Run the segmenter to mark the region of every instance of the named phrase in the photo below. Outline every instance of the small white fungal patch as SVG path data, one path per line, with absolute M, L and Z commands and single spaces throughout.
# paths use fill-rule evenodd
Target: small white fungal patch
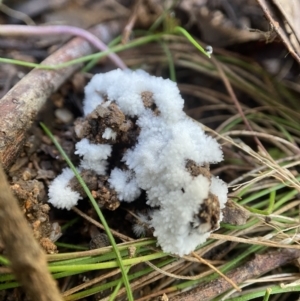
M 146 233 L 146 230 L 144 225 L 138 224 L 134 224 L 132 227 L 133 232 L 135 235 L 135 236 L 140 238 L 141 237 L 145 237 Z
M 110 177 L 108 181 L 113 188 L 114 186 L 114 188 L 118 194 L 119 200 L 128 202 L 132 202 L 133 201 L 139 197 L 141 193 L 141 189 L 139 187 L 136 179 L 134 175 L 131 171 L 123 171 L 118 168 L 116 168 L 111 171 Z
M 102 135 L 103 138 L 106 139 L 111 139 L 115 140 L 117 135 L 116 131 L 115 133 L 111 128 L 106 128 L 103 134 Z
M 74 174 L 72 170 L 68 168 L 67 168 L 63 170 L 63 172 L 58 176 L 57 176 L 51 184 L 49 188 L 49 190 L 48 194 L 49 198 L 48 202 L 50 203 L 57 208 L 62 209 L 66 209 L 70 210 L 73 206 L 77 205 L 78 201 L 82 198 L 78 192 L 74 191 L 69 187 L 68 186 L 69 182 L 74 176 Z
M 137 237 L 145 237 L 147 230 L 151 227 L 150 218 L 151 212 L 148 212 L 148 215 L 140 213 L 137 214 L 138 219 L 136 223 L 134 224 L 132 228 L 134 233 Z
M 94 144 L 90 143 L 88 139 L 84 138 L 76 144 L 76 149 L 75 154 L 77 154 L 83 157 L 80 164 L 81 168 L 94 170 L 97 174 L 101 175 L 105 175 L 106 171 L 107 163 L 107 159 L 110 155 L 112 150 L 112 146 L 107 144 Z

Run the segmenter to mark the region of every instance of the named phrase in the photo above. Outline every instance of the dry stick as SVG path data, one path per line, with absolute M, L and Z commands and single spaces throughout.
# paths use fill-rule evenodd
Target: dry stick
M 230 278 L 225 275 L 219 270 L 211 264 L 206 260 L 194 252 L 192 252 L 192 255 L 197 258 L 200 262 L 206 265 L 216 272 L 217 273 L 227 281 L 235 290 L 240 291 L 242 290 L 230 279 Z
M 22 284 L 24 289 L 32 300 L 47 301 L 61 301 L 63 300 L 61 296 L 54 280 L 48 270 L 46 257 L 38 243 L 34 238 L 31 230 L 19 207 L 18 202 L 12 193 L 4 172 L 2 166 L 0 166 L 0 226 L 0 232 L 6 251 L 7 256 L 11 263 L 12 270 L 17 280 Z
M 296 259 L 300 256 L 300 250 L 284 249 L 266 253 L 262 255 L 258 254 L 255 255 L 254 259 L 250 260 L 242 266 L 235 269 L 227 274 L 230 279 L 236 283 L 240 284 L 244 282 L 249 279 L 257 277 L 275 269 L 284 265 Z M 212 299 L 227 291 L 231 286 L 225 279 L 221 278 L 199 286 L 192 290 L 181 294 L 177 296 L 169 298 L 170 301 L 207 301 Z
M 94 278 L 76 286 L 62 293 L 63 296 L 65 297 L 73 294 L 81 290 L 86 289 L 91 286 L 104 281 L 104 280 L 108 278 L 116 275 L 120 273 L 120 269 L 118 268 L 119 269 L 114 269 L 114 270 L 106 274 L 94 277 Z
M 25 76 L 0 100 L 0 160 L 6 170 L 14 162 L 26 138 L 26 132 L 32 124 L 37 114 L 46 101 L 49 96 L 55 91 L 77 70 L 83 65 L 77 64 L 69 67 L 57 70 L 52 70 L 34 69 Z M 80 38 L 74 38 L 67 44 L 44 60 L 41 64 L 52 65 L 63 63 L 90 54 L 94 51 L 94 47 L 88 42 Z M 119 33 L 122 27 L 121 22 L 110 22 L 93 27 L 91 31 L 95 36 L 100 37 L 106 43 Z
M 291 44 L 286 33 L 283 31 L 284 26 L 283 22 L 280 20 L 276 20 L 277 17 L 273 7 L 270 2 L 271 1 L 261 0 L 256 0 L 262 9 L 266 17 L 269 21 L 273 27 L 273 28 L 282 40 L 283 44 L 284 43 L 288 50 L 297 62 L 300 64 L 300 53 L 297 53 Z
M 90 222 L 90 223 L 103 230 L 105 230 L 104 226 L 100 223 L 95 220 L 80 210 L 76 207 L 74 207 L 76 206 L 72 207 L 72 210 L 85 219 Z M 112 229 L 110 229 L 111 233 L 116 237 L 117 237 L 121 240 L 125 242 L 128 241 L 133 241 L 135 240 L 127 236 L 120 233 L 119 232 Z
M 300 245 L 298 244 L 291 245 L 280 243 L 274 242 L 276 241 L 267 240 L 267 239 L 263 241 L 263 240 L 256 238 L 250 239 L 252 238 L 245 238 L 228 235 L 219 234 L 215 233 L 210 234 L 210 238 L 218 240 L 230 241 L 235 242 L 243 243 L 253 245 L 257 245 L 285 249 L 300 250 Z
M 24 22 L 25 24 L 30 25 L 35 25 L 35 23 L 29 16 L 24 13 L 20 11 L 14 10 L 2 3 L 1 2 L 3 1 L 0 1 L 0 11 L 9 16 L 13 18 L 19 19 L 20 20 Z
M 138 13 L 139 6 L 141 5 L 142 1 L 140 0 L 136 0 L 130 17 L 125 27 L 124 28 L 122 35 L 122 44 L 126 44 L 128 42 L 130 35 L 132 31 L 132 29 L 136 21 Z

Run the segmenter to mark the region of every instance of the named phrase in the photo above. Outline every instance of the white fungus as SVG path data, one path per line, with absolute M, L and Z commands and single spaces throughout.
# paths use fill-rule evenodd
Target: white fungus
M 50 203 L 57 208 L 62 209 L 66 209 L 70 210 L 73 206 L 77 205 L 78 201 L 82 198 L 78 192 L 74 191 L 69 187 L 68 186 L 69 182 L 74 176 L 74 174 L 72 170 L 68 168 L 67 168 L 63 170 L 63 172 L 58 176 L 57 176 L 51 184 L 49 188 L 49 190 L 48 194 L 49 198 L 48 202 Z
M 149 229 L 151 227 L 149 217 L 151 214 L 151 212 L 148 212 L 148 214 L 144 214 L 140 213 L 137 214 L 137 223 L 136 223 L 132 226 L 134 234 L 138 237 L 143 237 L 146 235 L 147 229 Z
M 111 171 L 110 177 L 108 181 L 112 187 L 116 190 L 117 194 L 118 194 L 119 200 L 123 201 L 130 202 L 136 199 L 140 196 L 141 192 L 136 179 L 131 171 L 123 171 L 118 168 L 116 168 Z
M 119 199 L 128 202 L 138 199 L 142 189 L 146 192 L 147 204 L 154 208 L 151 214 L 150 227 L 154 227 L 154 233 L 163 251 L 173 253 L 182 256 L 189 253 L 206 240 L 212 231 L 218 228 L 222 215 L 221 211 L 224 207 L 227 200 L 227 186 L 223 181 L 211 175 L 208 168 L 209 164 L 219 162 L 224 158 L 220 147 L 216 140 L 206 134 L 197 123 L 191 120 L 183 111 L 184 102 L 175 83 L 167 79 L 151 76 L 142 70 L 134 71 L 115 70 L 107 73 L 95 75 L 85 89 L 84 111 L 85 115 L 89 114 L 99 105 L 114 102 L 125 115 L 136 120 L 136 124 L 140 130 L 135 145 L 125 151 L 121 160 L 126 169 L 114 168 L 108 172 L 110 186 L 116 191 Z M 81 168 L 91 169 L 103 176 L 106 172 L 107 167 L 106 160 L 111 155 L 112 147 L 107 144 L 92 144 L 85 138 L 76 144 L 76 154 L 82 155 Z M 49 194 L 51 203 L 56 206 L 71 208 L 70 204 L 64 205 L 62 200 L 68 200 L 61 195 L 71 194 L 64 185 L 58 186 L 56 178 L 50 187 Z M 144 92 L 150 93 L 156 109 L 145 106 L 143 96 Z M 106 128 L 101 137 L 108 139 L 117 139 L 117 133 L 112 129 Z M 194 176 L 187 167 L 187 162 L 192 162 L 201 169 L 205 170 Z M 60 190 L 59 202 L 55 202 L 54 186 Z M 138 228 L 134 232 L 140 232 Z
M 115 133 L 111 128 L 106 128 L 103 134 L 102 135 L 103 138 L 109 140 L 107 139 L 111 139 L 115 140 L 117 135 L 116 131 Z
M 94 144 L 90 143 L 88 139 L 84 138 L 76 144 L 76 149 L 75 154 L 77 154 L 83 157 L 81 161 L 81 168 L 90 169 L 94 170 L 97 174 L 102 175 L 106 174 L 107 159 L 110 155 L 111 154 L 112 146 L 107 144 Z

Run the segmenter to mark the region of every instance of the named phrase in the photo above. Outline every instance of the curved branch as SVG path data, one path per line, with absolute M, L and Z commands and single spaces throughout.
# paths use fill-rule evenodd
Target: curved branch
M 0 101 L 0 159 L 5 169 L 9 168 L 16 158 L 25 140 L 25 132 L 29 129 L 41 107 L 44 105 L 48 97 L 55 91 L 77 70 L 81 67 L 81 63 L 57 70 L 52 70 L 34 69 L 21 79 Z M 75 38 L 44 60 L 41 64 L 49 65 L 53 65 L 66 62 L 90 54 L 94 51 L 94 47 L 87 41 L 80 38 Z M 122 22 L 109 22 L 95 27 L 90 31 L 97 37 L 102 37 L 103 42 L 106 43 L 122 30 Z
M 65 34 L 74 35 L 82 38 L 88 41 L 98 50 L 103 51 L 108 49 L 107 45 L 103 42 L 95 35 L 88 31 L 77 27 L 64 25 L 37 26 L 15 25 L 0 25 L 0 36 L 7 36 L 11 37 L 16 36 L 32 36 L 57 35 Z M 112 53 L 107 56 L 112 60 L 115 65 L 122 69 L 126 69 L 127 67 L 117 54 Z

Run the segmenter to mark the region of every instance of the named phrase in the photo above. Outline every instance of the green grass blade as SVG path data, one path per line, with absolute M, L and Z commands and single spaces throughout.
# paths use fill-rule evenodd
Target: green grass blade
M 115 253 L 117 262 L 121 270 L 123 281 L 126 288 L 128 300 L 130 301 L 134 300 L 125 268 L 123 264 L 121 256 L 116 244 L 114 238 L 104 217 L 97 203 L 93 197 L 90 191 L 83 180 L 73 164 L 58 142 L 48 128 L 42 123 L 39 123 L 45 132 L 49 137 L 74 173 L 79 182 L 83 188 L 98 215 L 101 222 L 105 229 L 107 235 Z

